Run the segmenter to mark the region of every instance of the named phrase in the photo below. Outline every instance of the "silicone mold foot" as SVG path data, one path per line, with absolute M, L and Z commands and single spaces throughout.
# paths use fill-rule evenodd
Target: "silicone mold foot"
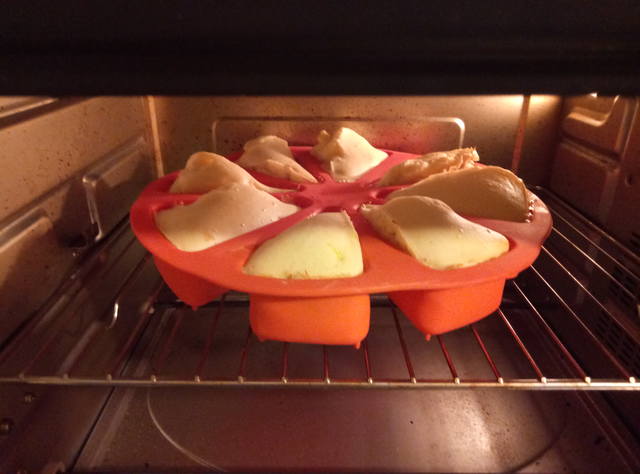
M 502 299 L 505 280 L 496 280 L 480 284 L 463 287 L 438 290 L 426 290 L 404 291 L 389 293 L 390 298 L 422 333 L 423 332 L 428 340 L 430 336 L 444 333 L 472 323 L 490 314 L 498 308 Z
M 217 298 L 228 291 L 228 290 L 196 276 L 192 276 L 176 268 L 154 256 L 154 262 L 159 272 L 166 283 L 177 296 L 186 304 L 195 309 Z
M 369 294 L 362 295 L 308 298 L 297 298 L 252 294 L 250 298 L 250 321 L 252 330 L 260 340 L 275 340 L 288 342 L 359 346 L 368 333 L 370 317 L 370 303 Z

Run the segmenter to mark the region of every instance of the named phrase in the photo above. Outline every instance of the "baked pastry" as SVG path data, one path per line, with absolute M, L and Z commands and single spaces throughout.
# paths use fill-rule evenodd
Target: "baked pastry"
M 215 189 L 205 194 L 190 205 L 179 205 L 169 209 L 158 211 L 155 215 L 155 221 L 158 228 L 167 239 L 180 250 L 191 252 L 202 250 L 276 221 L 297 212 L 299 208 L 295 205 L 284 203 L 264 191 L 258 189 L 250 183 L 235 184 L 219 189 Z
M 530 202 L 529 194 L 522 180 L 510 171 L 496 166 L 485 166 L 481 167 L 473 167 L 447 173 L 436 174 L 422 180 L 406 188 L 395 191 L 388 196 L 391 200 L 403 196 L 426 196 L 442 200 L 456 212 L 465 215 L 520 222 L 525 221 L 528 217 Z
M 436 270 L 446 270 L 472 266 L 500 256 L 509 250 L 509 242 L 504 236 L 492 230 L 461 217 L 442 201 L 422 196 L 407 196 L 394 199 L 382 205 L 363 205 L 360 210 L 364 216 L 384 239 L 404 250 L 425 265 Z
M 277 236 L 264 242 L 251 256 L 244 268 L 245 273 L 249 274 L 276 278 L 297 279 L 353 277 L 361 274 L 363 270 L 363 263 L 359 238 L 347 213 L 343 211 L 320 213 L 294 225 Z
M 298 163 L 295 160 L 286 140 L 272 135 L 261 136 L 246 142 L 243 148 L 244 152 L 236 163 L 244 168 L 254 170 L 272 176 L 285 179 L 296 182 L 306 182 L 317 183 L 316 178 Z
M 382 162 L 388 155 L 384 151 L 376 149 L 363 137 L 349 128 L 342 127 L 330 135 L 326 130 L 322 130 L 318 136 L 318 144 L 312 148 L 311 154 L 322 162 L 323 168 L 329 172 L 336 181 L 353 181 L 369 170 Z
M 277 190 L 264 185 L 256 180 L 244 169 L 220 155 L 202 151 L 191 155 L 186 164 L 170 188 L 169 193 L 205 193 L 212 190 L 225 188 L 235 184 L 250 185 L 260 190 L 273 192 Z
M 430 153 L 411 159 L 407 160 L 393 167 L 382 177 L 378 183 L 379 186 L 389 186 L 411 184 L 415 183 L 434 174 L 462 169 L 473 166 L 480 159 L 475 148 L 460 148 L 458 149 Z

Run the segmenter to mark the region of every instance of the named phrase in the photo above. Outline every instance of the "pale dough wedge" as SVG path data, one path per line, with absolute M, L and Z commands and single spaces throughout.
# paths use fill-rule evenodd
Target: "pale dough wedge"
M 336 181 L 353 181 L 383 161 L 388 155 L 384 151 L 376 149 L 363 137 L 349 128 L 341 127 L 331 135 L 325 130 L 321 131 L 317 138 L 318 144 L 312 148 L 311 154 L 320 160 L 323 166 L 332 176 Z
M 244 269 L 246 274 L 286 279 L 311 279 L 353 277 L 363 273 L 363 264 L 361 250 L 358 236 L 347 214 L 343 211 L 321 213 L 311 217 L 286 230 L 277 236 L 263 243 L 251 256 Z
M 508 170 L 494 166 L 468 168 L 452 172 L 433 175 L 404 189 L 398 190 L 390 194 L 389 198 L 394 199 L 401 196 L 422 195 L 442 200 L 456 212 L 464 215 L 520 222 L 525 221 L 528 215 L 530 196 L 522 180 Z
M 425 265 L 436 270 L 446 270 L 472 266 L 500 256 L 509 250 L 509 242 L 503 235 L 461 217 L 442 201 L 422 196 L 409 196 L 394 199 L 382 205 L 363 205 L 361 211 L 364 216 L 384 239 L 404 250 Z
M 296 182 L 309 182 L 313 183 L 317 182 L 316 178 L 297 162 L 295 160 L 286 140 L 272 135 L 258 137 L 247 142 L 244 146 L 244 152 L 236 163 L 244 168 L 254 170 L 272 176 L 285 179 Z
M 221 189 L 235 184 L 250 185 L 257 189 L 270 192 L 275 192 L 279 190 L 264 185 L 255 180 L 246 170 L 220 155 L 208 152 L 197 152 L 189 158 L 184 169 L 180 173 L 170 188 L 170 193 L 205 193 L 215 189 Z
M 228 187 L 211 191 L 202 196 L 192 204 L 179 206 L 157 212 L 155 216 L 156 225 L 168 240 L 181 250 L 191 252 L 202 250 L 276 221 L 300 210 L 297 206 L 284 203 L 267 193 L 257 189 L 250 184 L 234 184 Z
M 473 166 L 479 160 L 479 156 L 474 148 L 461 148 L 452 150 L 429 153 L 403 162 L 391 168 L 382 178 L 378 183 L 378 186 L 388 186 L 408 184 L 412 184 L 437 173 L 448 172 Z

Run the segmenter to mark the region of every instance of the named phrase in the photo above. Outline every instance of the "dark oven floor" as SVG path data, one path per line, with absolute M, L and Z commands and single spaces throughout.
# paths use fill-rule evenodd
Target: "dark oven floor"
M 353 470 L 573 472 L 578 471 L 624 472 L 626 468 L 575 393 L 492 390 L 436 390 L 305 388 L 193 388 L 118 388 L 113 394 L 76 463 L 76 470 L 117 470 L 121 471 L 168 470 L 316 469 Z M 167 377 L 197 363 L 202 340 L 206 335 L 206 323 L 215 312 L 214 308 L 195 312 L 183 308 L 166 317 L 168 326 L 180 315 L 183 320 L 163 370 Z M 237 356 L 244 343 L 247 330 L 246 306 L 231 306 L 218 323 L 215 356 L 203 371 L 209 376 L 233 376 L 237 368 Z M 387 343 L 398 335 L 388 307 L 374 308 L 369 343 L 372 370 L 379 376 L 390 376 L 406 369 L 399 345 Z M 436 341 L 428 342 L 402 318 L 402 330 L 408 346 L 413 349 L 413 363 L 418 377 L 448 377 L 449 370 Z M 477 325 L 503 374 L 508 375 L 530 370 L 524 357 L 514 357 L 513 342 L 505 337 L 504 328 L 494 314 Z M 490 375 L 490 371 L 470 332 L 459 331 L 446 336 L 461 377 L 471 374 Z M 282 353 L 279 343 L 253 341 L 246 362 L 247 378 L 255 374 L 279 374 Z M 292 345 L 289 350 L 289 376 L 302 378 L 313 377 L 323 370 L 323 350 L 318 346 Z M 330 366 L 337 371 L 336 376 L 351 377 L 363 370 L 360 352 L 350 347 L 329 349 Z M 154 358 L 141 356 L 132 372 L 146 374 Z M 540 351 L 539 363 L 551 371 Z M 527 335 L 534 351 L 536 334 Z

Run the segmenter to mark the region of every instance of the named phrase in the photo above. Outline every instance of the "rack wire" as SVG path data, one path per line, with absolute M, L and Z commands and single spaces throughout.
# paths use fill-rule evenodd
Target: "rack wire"
M 123 298 L 133 290 L 151 264 L 148 253 L 126 272 L 102 315 L 69 350 L 63 365 L 48 373 L 40 373 L 35 369 L 55 347 L 67 325 L 82 314 L 83 305 L 75 300 L 85 297 L 75 286 L 73 295 L 64 288 L 63 303 L 56 305 L 58 317 L 52 317 L 50 309 L 38 313 L 0 352 L 0 383 L 21 383 L 28 384 L 150 387 L 279 387 L 383 389 L 466 389 L 628 391 L 640 390 L 637 376 L 595 332 L 546 274 L 556 272 L 569 281 L 573 290 L 611 318 L 619 318 L 601 298 L 578 277 L 552 245 L 545 245 L 541 253 L 547 266 L 539 260 L 515 280 L 507 282 L 503 304 L 489 319 L 504 332 L 511 348 L 506 359 L 520 358 L 525 362 L 517 376 L 507 375 L 503 362 L 506 358 L 493 350 L 480 321 L 455 332 L 468 335 L 473 344 L 465 349 L 465 357 L 483 361 L 489 375 L 469 374 L 459 368 L 467 362 L 457 355 L 456 339 L 444 334 L 430 342 L 408 338 L 405 331 L 416 331 L 406 324 L 400 312 L 385 296 L 373 295 L 372 307 L 391 318 L 395 336 L 387 335 L 384 350 L 391 346 L 402 355 L 402 364 L 393 377 L 379 375 L 371 354 L 373 342 L 369 336 L 354 353 L 360 358 L 360 376 L 347 378 L 337 375 L 333 347 L 317 346 L 309 349 L 320 353 L 315 377 L 299 377 L 291 373 L 292 343 L 272 343 L 280 364 L 274 375 L 250 375 L 247 365 L 258 343 L 250 328 L 240 340 L 235 365 L 237 369 L 233 375 L 213 376 L 207 372 L 208 364 L 219 355 L 218 349 L 226 336 L 220 333 L 221 322 L 228 318 L 229 308 L 247 313 L 247 296 L 231 293 L 195 312 L 190 312 L 157 278 L 144 304 L 134 309 L 123 307 Z M 559 206 L 553 210 L 557 221 L 580 233 L 583 245 L 578 245 L 554 225 L 552 236 L 569 245 L 604 278 L 638 298 L 607 269 L 602 260 L 617 261 L 615 256 L 579 228 L 575 220 Z M 175 366 L 176 349 L 185 325 L 206 322 L 201 342 L 194 350 L 194 365 L 183 364 L 178 374 L 165 372 L 169 363 Z M 595 375 L 555 325 L 558 314 L 573 324 L 583 340 L 589 341 L 588 352 L 606 369 Z M 439 363 L 446 365 L 448 375 L 441 377 L 422 377 L 419 372 L 426 359 L 416 356 L 421 344 L 437 344 Z M 109 348 L 101 363 L 88 373 L 77 370 L 89 353 L 101 350 L 93 341 L 110 337 Z M 134 243 L 128 231 L 118 231 L 115 237 L 129 240 L 118 255 L 124 254 Z M 30 347 L 31 337 L 46 327 L 46 335 L 36 347 Z M 607 235 L 607 241 L 629 252 L 618 241 Z M 639 277 L 627 269 L 628 277 L 640 282 Z M 144 370 L 128 370 L 132 365 L 145 366 Z M 106 244 L 99 252 L 106 252 L 112 244 Z M 594 226 L 586 220 L 579 225 L 588 225 Z M 559 372 L 548 367 L 561 367 Z M 549 195 L 549 204 L 556 199 Z M 541 354 L 540 346 L 548 349 Z

